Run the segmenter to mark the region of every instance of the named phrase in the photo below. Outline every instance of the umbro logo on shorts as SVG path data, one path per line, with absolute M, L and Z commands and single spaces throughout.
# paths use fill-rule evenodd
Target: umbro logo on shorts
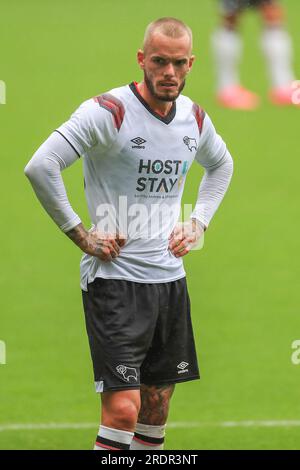
M 181 363 L 177 365 L 178 370 L 178 374 L 179 374 L 183 373 L 188 372 L 187 365 L 188 367 L 189 363 L 182 361 Z
M 130 140 L 136 145 L 131 146 L 133 147 L 131 148 L 144 149 L 145 149 L 145 146 L 142 144 L 146 143 L 146 140 L 140 137 L 136 137 L 136 138 Z
M 128 367 L 123 365 L 118 365 L 116 368 L 117 372 L 122 375 L 124 379 L 128 382 L 130 382 L 130 378 L 132 378 L 136 381 L 138 381 L 137 372 L 135 368 Z
M 193 148 L 196 152 L 197 150 L 197 143 L 195 138 L 191 138 L 187 136 L 186 135 L 183 139 L 184 144 L 187 145 L 188 149 L 192 152 L 192 150 Z

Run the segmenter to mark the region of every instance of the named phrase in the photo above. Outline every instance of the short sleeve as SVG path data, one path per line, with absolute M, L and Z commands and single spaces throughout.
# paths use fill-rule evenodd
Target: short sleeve
M 62 135 L 69 143 L 72 146 L 79 156 L 87 154 L 92 147 L 99 146 L 105 148 L 111 145 L 111 143 L 115 140 L 117 133 L 112 114 L 98 104 L 96 97 L 83 102 L 76 111 L 71 115 L 70 119 L 55 130 Z
M 217 132 L 211 120 L 206 113 L 204 120 L 201 136 L 197 152 L 195 158 L 204 168 L 208 169 L 212 169 L 220 165 L 225 155 L 227 150 L 226 145 L 221 137 Z

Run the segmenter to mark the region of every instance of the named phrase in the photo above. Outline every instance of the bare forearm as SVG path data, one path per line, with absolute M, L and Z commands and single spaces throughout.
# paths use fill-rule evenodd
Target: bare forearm
M 115 258 L 120 254 L 120 249 L 125 243 L 125 238 L 118 234 L 112 234 L 101 232 L 95 228 L 89 231 L 85 229 L 82 223 L 81 223 L 69 231 L 65 233 L 82 251 L 93 256 L 97 257 L 103 261 L 110 261 Z
M 90 232 L 86 230 L 82 223 L 80 223 L 72 229 L 65 234 L 84 252 L 89 254 L 93 254 L 95 256 L 101 254 L 100 246 L 99 248 L 95 242 L 93 234 L 95 232 Z
M 72 229 L 70 231 L 66 232 L 66 234 L 75 244 L 81 248 L 86 242 L 86 238 L 88 233 L 86 229 L 84 227 L 82 223 L 80 223 Z

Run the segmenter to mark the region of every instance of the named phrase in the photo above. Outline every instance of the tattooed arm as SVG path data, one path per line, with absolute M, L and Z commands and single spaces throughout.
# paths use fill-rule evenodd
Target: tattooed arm
M 66 233 L 69 238 L 84 252 L 91 255 L 99 258 L 104 261 L 110 261 L 114 258 L 118 256 L 120 252 L 120 247 L 124 245 L 125 239 L 121 237 L 113 235 L 102 233 L 96 230 L 90 231 L 86 231 L 82 223 L 81 223 L 75 227 L 71 230 Z

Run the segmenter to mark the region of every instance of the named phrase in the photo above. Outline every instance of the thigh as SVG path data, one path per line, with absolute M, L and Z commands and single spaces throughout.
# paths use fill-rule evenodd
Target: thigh
M 274 0 L 263 0 L 265 1 L 261 1 L 259 6 L 263 20 L 266 25 L 275 26 L 276 26 L 280 25 L 284 23 L 284 12 L 282 6 L 278 1 Z
M 95 386 L 97 392 L 105 392 L 111 390 L 123 390 L 140 387 L 140 367 L 150 346 L 158 313 L 155 300 L 155 292 L 150 284 L 143 284 L 126 281 L 97 278 L 94 282 L 88 285 L 88 292 L 83 292 L 83 300 L 86 323 L 94 371 Z
M 159 301 L 160 309 L 152 342 L 141 368 L 141 383 L 148 385 L 153 385 L 170 384 L 187 381 L 199 378 L 199 373 L 193 332 L 190 311 L 190 301 L 185 278 L 168 283 L 159 285 L 160 296 Z
M 244 7 L 245 9 L 246 4 L 245 0 L 220 0 L 221 14 L 224 16 L 230 16 L 238 14 Z
M 247 8 L 252 7 L 260 7 L 264 5 L 273 5 L 278 3 L 274 0 L 220 0 L 221 6 L 221 13 L 226 16 L 235 15 L 239 13 Z
M 244 0 L 220 0 L 220 6 L 221 8 L 220 13 L 225 27 L 230 29 L 234 29 L 238 26 L 240 16 L 242 12 L 245 7 Z

